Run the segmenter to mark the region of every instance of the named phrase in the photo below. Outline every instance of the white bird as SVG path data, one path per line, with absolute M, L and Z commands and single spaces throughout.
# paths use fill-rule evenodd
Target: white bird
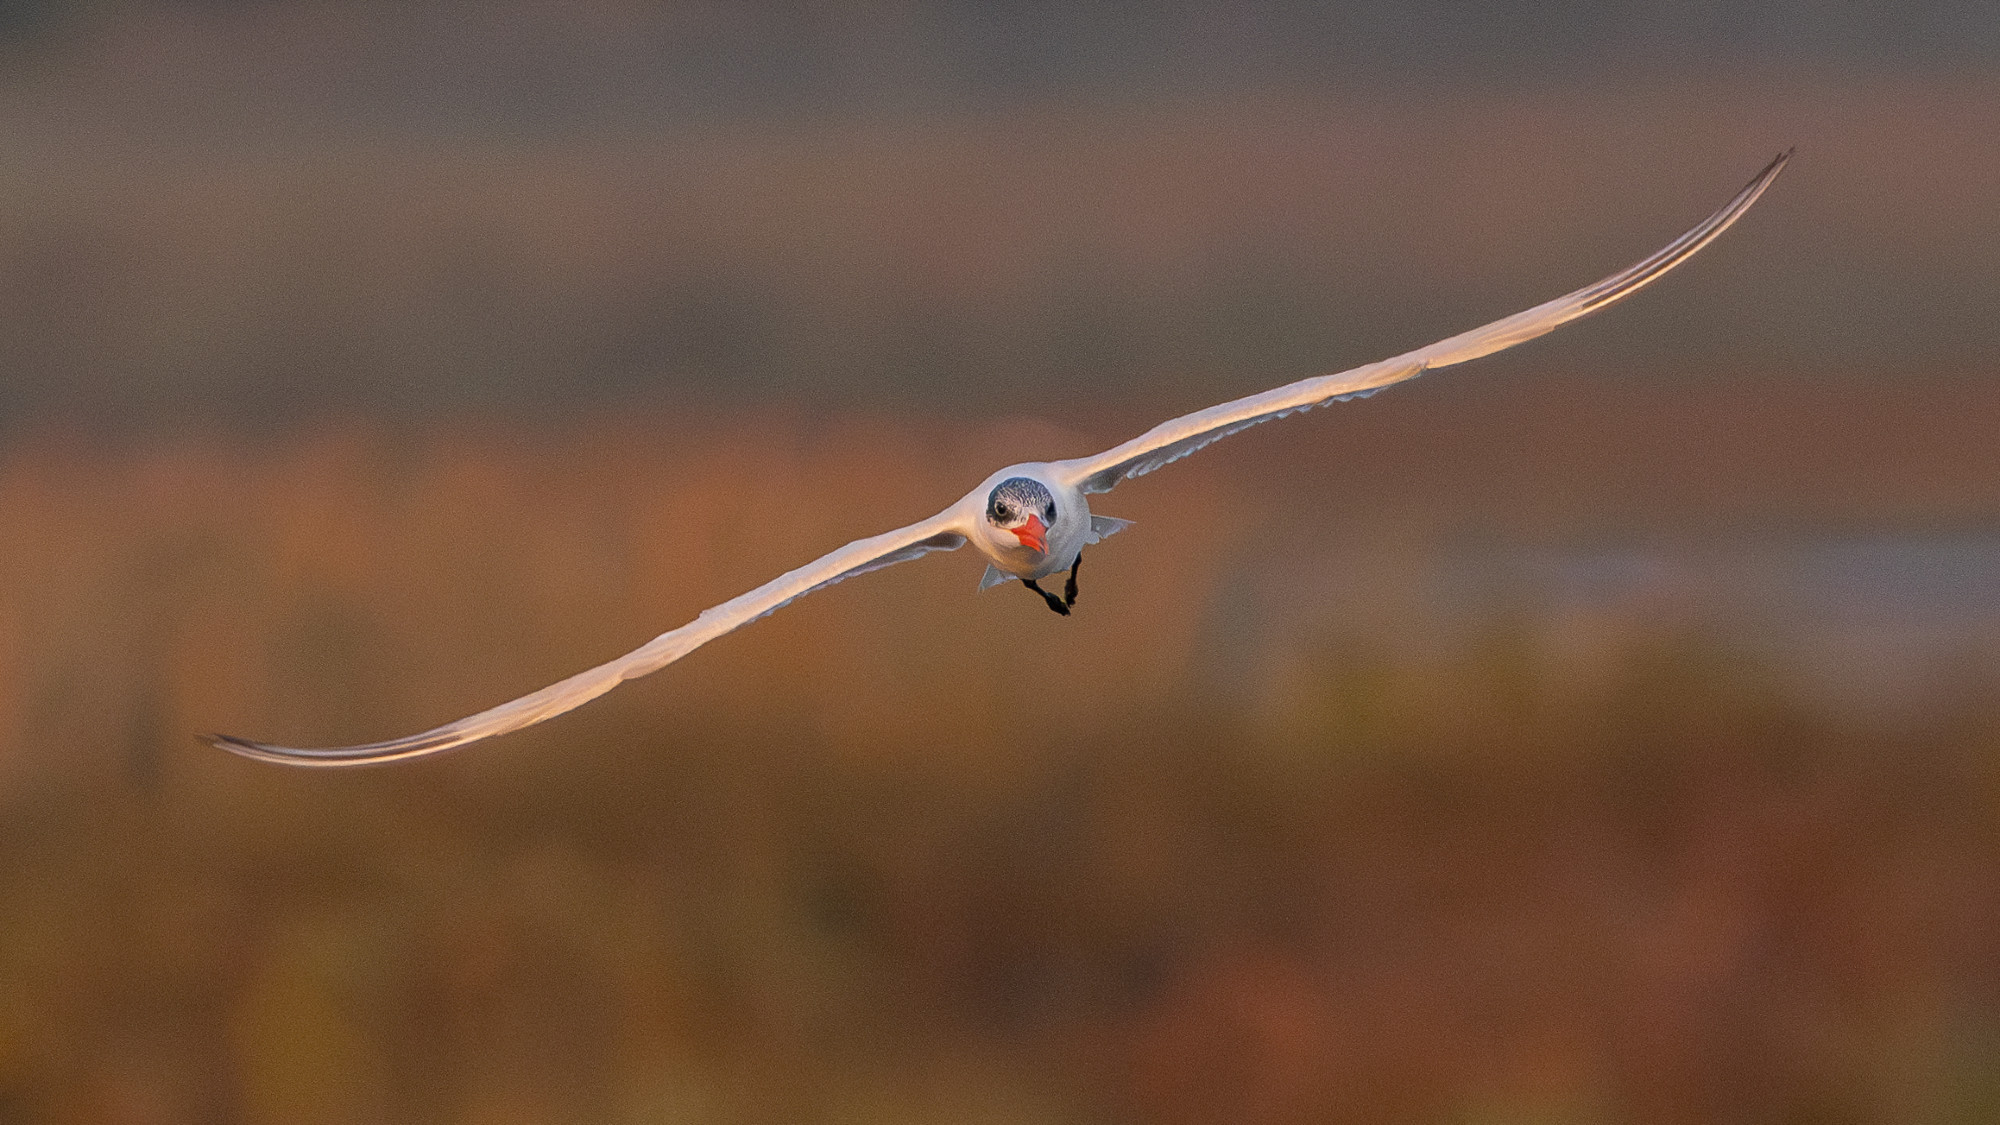
M 1363 397 L 1436 368 L 1468 361 L 1530 340 L 1627 297 L 1693 256 L 1737 220 L 1777 178 L 1792 154 L 1780 154 L 1722 208 L 1658 252 L 1596 283 L 1503 319 L 1399 356 L 1336 374 L 1313 377 L 1182 416 L 1098 455 L 1063 461 L 1022 463 L 1000 469 L 939 514 L 902 528 L 856 541 L 719 605 L 627 654 L 528 695 L 426 732 L 387 741 L 335 748 L 289 748 L 220 735 L 202 736 L 216 746 L 255 759 L 310 767 L 374 764 L 435 754 L 532 725 L 571 710 L 624 682 L 657 671 L 704 645 L 815 591 L 863 573 L 972 543 L 989 561 L 980 589 L 1017 578 L 1064 616 L 1074 604 L 1082 549 L 1127 526 L 1128 522 L 1091 513 L 1086 495 L 1108 492 L 1123 480 L 1143 475 L 1251 426 L 1333 402 Z M 1068 571 L 1063 596 L 1042 590 L 1038 580 Z

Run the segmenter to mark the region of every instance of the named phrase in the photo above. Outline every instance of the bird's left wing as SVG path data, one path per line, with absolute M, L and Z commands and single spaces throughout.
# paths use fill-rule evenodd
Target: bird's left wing
M 1535 307 L 1400 356 L 1336 374 L 1313 377 L 1183 416 L 1096 456 L 1055 463 L 1070 483 L 1087 493 L 1107 492 L 1124 479 L 1139 476 L 1186 456 L 1211 443 L 1261 423 L 1334 402 L 1361 397 L 1434 368 L 1460 363 L 1522 343 L 1605 307 L 1639 290 L 1694 255 L 1736 221 L 1776 179 L 1792 154 L 1780 154 L 1722 208 L 1655 254 L 1605 279 Z
M 423 733 L 389 741 L 335 748 L 294 748 L 262 744 L 224 735 L 201 736 L 216 746 L 247 757 L 293 765 L 338 766 L 380 763 L 440 753 L 482 739 L 524 728 L 570 710 L 627 681 L 663 668 L 704 644 L 787 605 L 799 597 L 851 577 L 938 551 L 954 550 L 966 543 L 966 531 L 955 507 L 917 524 L 854 542 L 733 599 L 702 612 L 694 621 L 661 635 L 636 650 L 526 696 Z

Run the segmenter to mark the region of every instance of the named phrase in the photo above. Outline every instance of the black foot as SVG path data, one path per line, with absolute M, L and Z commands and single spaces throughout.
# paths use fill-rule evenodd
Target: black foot
M 1075 604 L 1078 594 L 1077 574 L 1080 567 L 1081 557 L 1081 549 L 1071 567 L 1065 586 L 1063 601 L 1066 611 Z
M 1060 615 L 1066 616 L 1070 615 L 1070 607 L 1061 599 L 1041 589 L 1035 581 L 1023 578 L 1023 584 L 1043 598 L 1051 610 Z

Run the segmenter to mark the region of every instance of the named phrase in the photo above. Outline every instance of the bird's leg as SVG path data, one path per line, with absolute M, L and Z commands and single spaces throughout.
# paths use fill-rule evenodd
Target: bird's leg
M 1066 610 L 1075 604 L 1078 594 L 1077 574 L 1080 567 L 1081 557 L 1081 549 L 1071 567 L 1065 586 L 1063 601 Z
M 1035 581 L 1028 579 L 1022 579 L 1023 584 L 1029 589 L 1043 597 L 1050 609 L 1060 615 L 1066 616 L 1070 615 L 1070 608 L 1064 604 L 1063 600 L 1041 589 Z

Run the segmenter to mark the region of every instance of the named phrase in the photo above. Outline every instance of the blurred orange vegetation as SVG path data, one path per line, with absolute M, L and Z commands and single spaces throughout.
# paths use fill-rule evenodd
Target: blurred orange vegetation
M 1814 712 L 1719 637 L 1638 627 L 1597 652 L 1586 692 L 1548 671 L 1515 621 L 1475 621 L 1475 643 L 1416 660 L 1388 641 L 1440 531 L 1479 523 L 1533 535 L 1634 509 L 1670 529 L 1784 509 L 1824 518 L 1980 519 L 2000 493 L 1972 453 L 1992 402 L 1884 403 L 1862 426 L 1837 403 L 1765 411 L 1613 390 L 1563 395 L 1562 424 L 1464 382 L 1461 396 L 1392 395 L 1124 488 L 1098 505 L 1139 525 L 1085 558 L 1079 615 L 1061 620 L 1010 587 L 975 597 L 976 557 L 931 559 L 827 590 L 557 722 L 453 758 L 361 773 L 286 772 L 191 745 L 198 728 L 308 745 L 407 733 L 542 686 L 844 541 L 931 513 L 1005 459 L 1079 453 L 1123 434 L 910 418 L 599 419 L 549 428 L 462 424 L 435 435 L 351 426 L 252 447 L 217 439 L 118 451 L 48 436 L 17 441 L 0 460 L 0 780 L 0 1121 L 113 1122 L 1603 1122 L 1991 1120 L 2000 1098 L 2000 712 L 1985 693 L 1911 723 L 1869 726 Z M 1344 549 L 1372 612 L 1308 649 L 1277 691 L 1218 686 L 1211 663 L 1234 635 L 1233 585 L 1253 558 Z M 1870 442 L 1898 426 L 1945 437 L 1892 471 L 1871 460 Z M 1767 424 L 1826 433 L 1778 458 L 1757 436 Z

